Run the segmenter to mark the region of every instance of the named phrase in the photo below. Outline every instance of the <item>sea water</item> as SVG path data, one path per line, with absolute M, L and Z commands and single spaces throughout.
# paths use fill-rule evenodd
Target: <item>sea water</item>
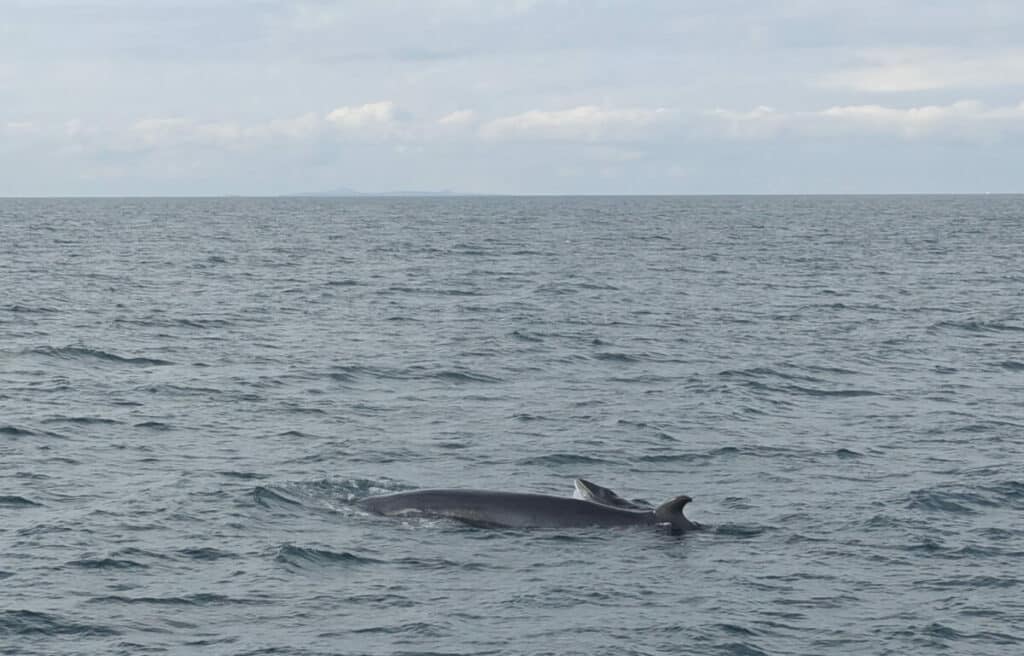
M 352 199 L 132 199 L 0 200 L 0 652 L 7 654 L 850 654 L 1019 653 L 1024 638 L 1024 196 L 684 197 Z M 427 487 L 486 488 L 570 496 L 576 475 L 653 504 L 682 493 L 694 497 L 687 514 L 706 528 L 677 538 L 648 528 L 489 531 L 437 519 L 371 517 L 353 504 L 367 495 Z

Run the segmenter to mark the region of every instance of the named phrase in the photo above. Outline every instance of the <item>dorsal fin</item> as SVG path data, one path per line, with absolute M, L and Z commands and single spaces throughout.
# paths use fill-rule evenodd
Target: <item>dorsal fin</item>
M 687 519 L 683 512 L 684 506 L 693 500 L 688 496 L 684 495 L 680 495 L 660 505 L 655 509 L 654 513 L 656 521 L 660 523 L 671 523 L 674 532 L 680 532 L 698 527 L 697 525 Z

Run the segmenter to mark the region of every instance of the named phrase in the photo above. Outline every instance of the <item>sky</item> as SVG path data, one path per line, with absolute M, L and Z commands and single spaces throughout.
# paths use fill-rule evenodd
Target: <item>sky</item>
M 698 2 L 678 0 L 0 0 L 0 196 L 269 195 L 348 189 L 365 191 L 434 190 L 497 194 L 1024 193 L 1024 8 L 1018 0 L 722 0 Z

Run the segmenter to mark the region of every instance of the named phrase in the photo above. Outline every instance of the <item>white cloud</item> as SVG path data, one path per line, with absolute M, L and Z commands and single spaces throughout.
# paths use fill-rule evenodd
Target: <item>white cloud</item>
M 776 134 L 785 124 L 786 116 L 769 106 L 762 105 L 748 111 L 743 112 L 719 108 L 707 113 L 716 121 L 716 127 L 725 131 L 725 136 L 732 138 L 759 138 L 766 137 Z
M 615 163 L 625 163 L 640 160 L 644 158 L 644 154 L 641 150 L 617 148 L 613 146 L 597 145 L 589 146 L 583 151 L 584 156 L 589 160 L 598 162 Z
M 356 106 L 345 106 L 339 107 L 328 113 L 326 117 L 327 121 L 341 128 L 360 128 L 375 125 L 387 124 L 393 121 L 395 117 L 395 104 L 390 101 L 382 101 Z
M 291 118 L 270 120 L 264 128 L 268 136 L 300 140 L 316 136 L 320 131 L 323 125 L 321 117 L 315 113 L 310 112 Z
M 628 139 L 641 137 L 648 128 L 673 116 L 674 112 L 664 108 L 648 109 L 641 108 L 625 109 L 608 109 L 590 105 L 563 110 L 550 111 L 534 110 L 493 120 L 482 126 L 480 132 L 482 137 L 495 140 L 522 139 L 589 141 Z
M 15 135 L 27 135 L 35 133 L 38 131 L 38 127 L 33 121 L 8 121 L 3 124 L 3 131 L 8 134 Z
M 759 139 L 776 137 L 782 134 L 816 137 L 825 137 L 841 135 L 872 135 L 916 139 L 932 136 L 953 137 L 964 139 L 987 139 L 1003 134 L 1024 132 L 1024 102 L 1013 106 L 990 107 L 976 100 L 962 100 L 951 104 L 904 107 L 892 107 L 875 104 L 843 105 L 816 111 L 779 112 L 767 107 L 760 107 L 746 113 L 720 109 L 709 113 L 713 121 L 712 134 L 739 139 Z
M 825 75 L 821 80 L 823 86 L 855 90 L 861 92 L 891 93 L 963 88 L 1005 87 L 1011 85 L 1024 85 L 1024 49 L 1008 49 L 991 52 L 981 52 L 952 49 L 914 48 L 888 48 L 863 51 L 859 57 L 862 63 L 849 69 Z
M 125 134 L 129 147 L 161 148 L 182 145 L 224 147 L 241 147 L 258 145 L 274 141 L 297 142 L 308 141 L 322 135 L 326 127 L 334 127 L 339 136 L 360 138 L 367 135 L 380 136 L 379 128 L 392 125 L 395 115 L 395 105 L 389 101 L 355 106 L 339 107 L 324 115 L 308 112 L 292 117 L 245 123 L 233 120 L 221 121 L 199 121 L 178 117 L 150 118 L 137 121 L 130 125 Z
M 476 119 L 476 113 L 472 110 L 467 110 L 465 109 L 452 112 L 442 117 L 438 120 L 438 124 L 445 126 L 454 126 L 465 125 L 474 122 Z
M 81 119 L 75 118 L 64 122 L 63 127 L 66 136 L 73 138 L 77 137 L 83 134 L 85 128 Z
M 934 105 L 904 108 L 897 108 L 874 105 L 833 106 L 816 114 L 828 122 L 862 129 L 866 131 L 887 134 L 894 133 L 908 138 L 918 137 L 939 131 L 960 131 L 974 123 L 985 120 L 989 111 L 980 102 L 968 100 L 942 106 Z
M 148 147 L 159 147 L 172 143 L 186 140 L 196 126 L 189 120 L 182 118 L 150 118 L 140 120 L 131 125 L 128 131 L 129 138 L 140 145 Z
M 129 148 L 165 148 L 179 146 L 213 146 L 222 147 L 241 143 L 259 136 L 261 131 L 258 127 L 246 126 L 233 121 L 203 122 L 180 117 L 163 117 L 142 119 L 133 123 L 124 136 L 124 145 Z

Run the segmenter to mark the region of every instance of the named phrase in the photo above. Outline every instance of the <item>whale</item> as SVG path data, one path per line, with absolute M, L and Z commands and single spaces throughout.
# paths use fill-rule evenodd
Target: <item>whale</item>
M 581 478 L 576 478 L 574 482 L 574 489 L 573 498 L 590 501 L 610 506 L 635 510 L 651 510 L 650 506 L 625 499 L 612 490 Z
M 663 525 L 676 535 L 699 527 L 689 520 L 683 513 L 683 507 L 693 499 L 685 495 L 677 496 L 654 508 L 635 508 L 615 506 L 586 499 L 550 496 L 544 494 L 468 489 L 422 489 L 364 498 L 357 503 L 365 511 L 384 516 L 420 516 L 453 519 L 472 526 L 490 528 L 567 528 L 649 526 Z

